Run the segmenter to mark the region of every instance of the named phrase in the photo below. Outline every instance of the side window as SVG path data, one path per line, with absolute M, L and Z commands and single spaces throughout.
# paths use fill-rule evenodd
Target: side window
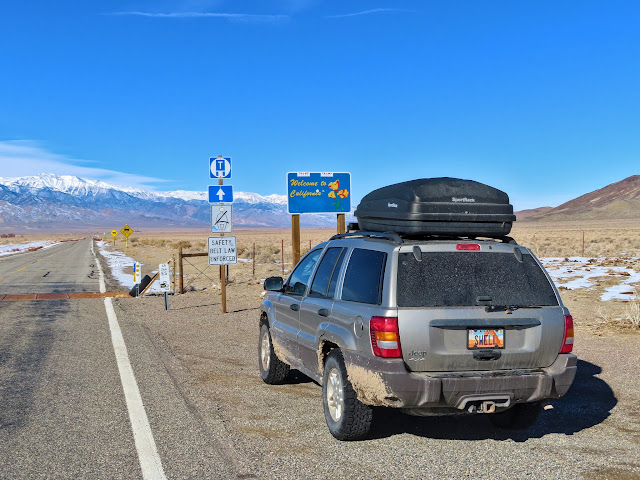
M 386 261 L 387 253 L 370 250 L 358 249 L 354 249 L 350 258 L 345 275 L 342 291 L 342 300 L 371 304 L 379 304 L 381 301 L 381 293 L 384 268 Z
M 311 275 L 321 253 L 323 249 L 318 249 L 313 251 L 300 262 L 290 276 L 285 287 L 284 294 L 297 295 L 304 295 Z
M 332 298 L 335 292 L 335 286 L 339 272 L 341 267 L 345 249 L 343 248 L 334 247 L 327 250 L 319 265 L 310 290 L 310 296 L 326 298 Z M 331 289 L 331 284 L 334 288 Z

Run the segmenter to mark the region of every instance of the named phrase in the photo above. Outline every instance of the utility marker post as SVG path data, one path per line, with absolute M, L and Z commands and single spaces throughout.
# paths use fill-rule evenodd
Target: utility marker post
M 171 289 L 170 274 L 169 266 L 168 262 L 163 264 L 159 264 L 158 276 L 159 278 L 160 289 L 164 294 L 165 310 L 168 310 L 168 293 Z

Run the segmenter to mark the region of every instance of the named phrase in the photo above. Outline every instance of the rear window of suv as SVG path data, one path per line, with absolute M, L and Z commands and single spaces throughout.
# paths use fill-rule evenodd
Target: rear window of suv
M 558 302 L 547 277 L 530 254 L 522 254 L 522 263 L 511 253 L 465 252 L 423 252 L 422 261 L 418 262 L 412 253 L 400 253 L 398 266 L 397 303 L 398 307 L 449 307 L 487 305 L 531 306 L 557 306 Z M 477 297 L 484 297 L 489 301 L 479 301 Z
M 344 279 L 341 298 L 343 300 L 369 304 L 381 304 L 381 299 L 382 283 L 384 268 L 386 261 L 386 253 L 382 252 L 355 248 L 350 257 Z

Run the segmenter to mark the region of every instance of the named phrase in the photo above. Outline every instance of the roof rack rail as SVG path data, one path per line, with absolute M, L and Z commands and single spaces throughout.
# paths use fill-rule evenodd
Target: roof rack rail
M 358 231 L 354 231 L 356 232 L 351 232 L 339 234 L 334 235 L 329 239 L 332 240 L 355 237 L 361 237 L 370 238 L 376 240 L 392 241 L 392 242 L 400 245 L 404 242 L 401 236 L 395 232 L 380 232 Z
M 383 240 L 390 240 L 398 244 L 404 243 L 404 240 L 464 240 L 491 239 L 499 241 L 507 244 L 518 245 L 516 241 L 511 236 L 489 235 L 441 235 L 419 234 L 399 234 L 396 232 L 382 232 L 360 231 L 357 223 L 348 223 L 347 233 L 334 235 L 331 240 L 340 238 L 357 237 L 364 237 Z

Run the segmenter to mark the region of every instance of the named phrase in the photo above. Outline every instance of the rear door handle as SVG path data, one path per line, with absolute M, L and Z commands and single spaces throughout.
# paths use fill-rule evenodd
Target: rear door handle
M 300 307 L 299 304 L 291 304 L 290 307 L 291 310 L 295 311 L 299 311 Z
M 318 315 L 325 317 L 328 317 L 330 312 L 329 311 L 328 309 L 323 308 L 318 310 Z

